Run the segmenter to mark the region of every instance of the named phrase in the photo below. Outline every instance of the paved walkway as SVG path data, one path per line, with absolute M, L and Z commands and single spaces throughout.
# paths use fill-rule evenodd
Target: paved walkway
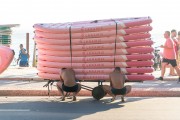
M 10 67 L 12 68 L 8 68 L 5 72 L 0 75 L 0 96 L 46 96 L 48 95 L 48 91 L 47 87 L 43 87 L 47 82 L 37 76 L 37 70 L 34 68 L 24 68 Z M 129 82 L 125 84 L 130 85 L 132 85 L 132 91 L 128 96 L 144 97 L 159 96 L 168 96 L 166 97 L 180 96 L 180 83 L 177 82 L 178 76 L 168 76 L 166 73 L 164 81 L 155 80 L 151 81 L 137 82 Z M 56 88 L 55 83 L 53 84 L 55 85 L 50 86 L 50 95 L 55 96 L 59 95 Z M 79 93 L 79 96 L 91 96 L 91 91 L 83 90 Z M 90 82 L 82 82 L 82 84 L 87 86 L 94 87 L 98 85 L 98 83 Z M 160 76 L 160 71 L 156 71 L 152 73 L 156 78 Z M 102 84 L 110 84 L 106 82 Z M 165 72 L 168 73 L 168 72 L 169 71 Z
M 43 96 L 45 97 L 29 97 L 0 97 L 0 116 L 2 120 L 50 120 L 48 119 L 57 120 L 113 120 L 180 120 L 179 112 L 180 110 L 180 97 L 164 97 L 166 98 L 160 97 L 125 97 L 126 102 L 123 103 L 118 99 L 111 103 L 108 102 L 110 98 L 106 97 L 99 101 L 94 100 L 92 97 L 79 97 L 78 95 L 77 101 L 73 102 L 72 103 L 72 99 L 68 99 L 65 101 L 59 101 L 59 97 L 55 96 L 51 97 Z

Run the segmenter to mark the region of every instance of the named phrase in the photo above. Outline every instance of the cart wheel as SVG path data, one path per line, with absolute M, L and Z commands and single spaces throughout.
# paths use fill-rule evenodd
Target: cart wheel
M 103 90 L 102 85 L 100 85 L 98 86 L 94 88 L 93 87 L 92 94 L 93 98 L 97 100 L 99 100 L 104 97 L 107 93 Z

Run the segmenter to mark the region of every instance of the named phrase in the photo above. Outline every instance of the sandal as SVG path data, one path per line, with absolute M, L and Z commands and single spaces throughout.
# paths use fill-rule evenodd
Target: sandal
M 62 97 L 61 101 L 65 101 L 65 97 Z
M 73 97 L 73 101 L 76 101 L 76 97 L 74 95 Z

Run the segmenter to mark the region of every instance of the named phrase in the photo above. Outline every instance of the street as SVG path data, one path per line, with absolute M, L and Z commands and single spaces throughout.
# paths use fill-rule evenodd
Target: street
M 78 100 L 74 102 L 70 99 L 66 99 L 66 101 L 61 102 L 58 97 L 0 97 L 0 119 L 3 120 L 51 120 L 49 119 L 56 120 L 69 120 L 73 119 L 82 120 L 109 120 L 107 119 L 116 120 L 179 120 L 180 118 L 179 114 L 180 108 L 180 98 L 176 97 L 125 97 L 126 103 L 121 103 L 119 99 L 111 103 L 108 102 L 110 98 L 106 97 L 99 101 L 94 100 L 92 97 L 77 97 Z

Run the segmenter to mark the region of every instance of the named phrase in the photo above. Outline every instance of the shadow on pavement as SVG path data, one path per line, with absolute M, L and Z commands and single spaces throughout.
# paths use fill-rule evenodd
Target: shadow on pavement
M 7 103 L 0 103 L 0 115 L 3 120 L 7 120 L 9 118 L 13 118 L 14 120 L 18 119 L 19 120 L 41 120 L 39 119 L 47 120 L 51 120 L 49 119 L 56 120 L 70 120 L 79 118 L 83 116 L 95 114 L 100 112 L 104 112 L 109 110 L 112 109 L 118 109 L 122 107 L 126 107 L 119 101 L 121 100 L 115 100 L 117 101 L 111 103 L 107 103 L 107 102 L 110 98 L 108 97 L 107 99 L 107 97 L 99 101 L 95 100 L 92 98 L 84 98 L 84 97 L 74 102 L 70 100 L 65 101 L 61 102 L 59 98 L 45 98 L 40 100 L 34 101 L 18 101 L 14 100 Z M 146 98 L 126 98 L 126 103 L 131 102 L 140 101 L 138 100 L 148 99 Z

